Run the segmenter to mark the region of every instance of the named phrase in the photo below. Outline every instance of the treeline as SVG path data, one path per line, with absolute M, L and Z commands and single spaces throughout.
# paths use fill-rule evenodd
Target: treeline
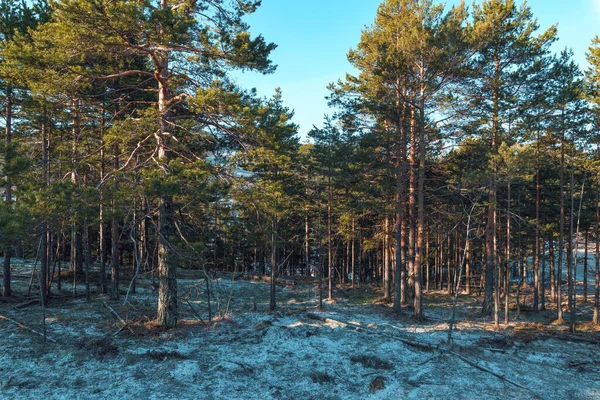
M 118 298 L 123 290 L 135 291 L 135 278 L 146 272 L 158 281 L 158 325 L 172 328 L 177 322 L 177 267 L 218 271 L 271 275 L 271 309 L 275 309 L 275 281 L 283 275 L 317 277 L 332 300 L 336 284 L 376 283 L 383 286 L 383 296 L 398 310 L 407 305 L 421 319 L 424 293 L 434 290 L 483 294 L 482 312 L 508 324 L 509 297 L 537 312 L 553 305 L 562 321 L 564 301 L 572 330 L 576 327 L 577 266 L 584 264 L 583 301 L 594 298 L 594 323 L 598 322 L 599 255 L 598 238 L 600 171 L 597 131 L 600 75 L 600 49 L 595 39 L 588 54 L 590 69 L 582 73 L 567 50 L 555 55 L 549 49 L 557 38 L 556 26 L 541 32 L 529 8 L 509 0 L 486 0 L 469 10 L 463 4 L 449 9 L 428 0 L 385 0 L 348 59 L 358 72 L 330 85 L 329 102 L 335 113 L 309 132 L 310 143 L 301 144 L 280 90 L 267 100 L 237 86 L 228 74 L 233 70 L 275 71 L 268 55 L 276 46 L 250 33 L 242 17 L 258 8 L 259 1 L 69 0 L 16 3 L 0 0 L 0 84 L 6 131 L 0 161 L 4 200 L 0 207 L 0 244 L 4 254 L 3 296 L 11 296 L 11 257 L 38 259 L 43 305 L 62 285 L 63 267 L 69 270 L 74 283 L 81 279 L 88 290 Z M 595 266 L 578 259 L 577 238 L 596 243 Z M 588 289 L 588 267 L 594 267 L 596 284 Z M 525 291 L 532 291 L 531 304 L 525 304 Z

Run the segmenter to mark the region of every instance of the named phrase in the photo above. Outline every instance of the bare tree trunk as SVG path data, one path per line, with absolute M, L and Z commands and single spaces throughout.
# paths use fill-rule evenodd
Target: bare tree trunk
M 588 243 L 588 234 L 589 230 L 587 228 L 584 234 L 584 258 L 583 267 L 584 271 L 583 276 L 583 302 L 587 304 L 588 298 Z
M 356 233 L 355 226 L 355 218 L 353 214 L 352 221 L 352 250 L 351 248 L 352 254 L 351 262 L 352 278 L 352 283 L 351 281 L 352 288 L 354 288 L 356 283 L 356 269 L 355 258 L 356 254 L 355 247 L 356 240 L 355 233 Z
M 270 294 L 270 302 L 269 311 L 274 312 L 276 308 L 276 272 L 278 268 L 278 240 L 277 236 L 278 224 L 278 219 L 277 214 L 274 214 L 272 222 L 271 243 L 272 250 L 271 253 L 271 271 Z
M 46 306 L 48 302 L 47 284 L 48 280 L 48 260 L 47 256 L 48 248 L 47 234 L 48 228 L 46 221 L 44 219 L 41 225 L 41 229 L 40 270 L 40 291 L 42 308 Z M 42 167 L 43 171 L 42 173 L 44 186 L 47 186 L 49 177 L 48 174 L 48 163 L 49 159 L 48 152 L 48 135 L 46 121 L 46 112 L 44 108 L 41 130 L 42 132 Z
M 5 109 L 6 114 L 5 141 L 6 146 L 5 153 L 5 162 L 7 162 L 9 158 L 12 136 L 12 89 L 9 85 L 6 90 Z M 12 247 L 10 243 L 4 248 L 3 267 L 3 276 L 2 297 L 11 297 L 11 255 Z M 5 179 L 6 179 L 5 194 L 5 201 L 9 209 L 12 202 L 12 183 L 10 175 L 7 172 Z
M 511 184 L 510 179 L 508 184 L 507 203 L 506 230 L 506 269 L 505 292 L 504 322 L 507 326 L 509 323 L 509 314 L 510 292 L 510 278 L 512 270 L 511 257 Z
M 471 240 L 466 240 L 465 245 L 466 246 L 465 251 L 465 294 L 470 296 L 471 292 L 471 267 L 470 263 L 471 253 Z
M 500 296 L 501 274 L 501 266 L 498 261 L 497 240 L 497 236 L 498 235 L 494 234 L 493 246 L 494 246 L 493 254 L 495 255 L 494 262 L 495 266 L 494 287 L 494 320 L 496 329 L 500 328 L 499 327 L 500 321 L 499 315 L 500 311 Z M 496 227 L 497 222 L 494 220 L 494 224 Z M 498 217 L 496 213 L 495 218 Z
M 327 231 L 328 235 L 327 239 L 328 243 L 328 299 L 329 301 L 333 300 L 333 281 L 334 269 L 333 265 L 332 242 L 332 228 L 331 224 L 332 220 L 331 211 L 332 199 L 331 176 L 329 172 L 328 181 L 328 191 L 327 214 Z
M 555 269 L 556 265 L 554 253 L 554 238 L 552 232 L 549 237 L 549 244 L 550 276 L 551 294 L 552 302 L 556 302 L 556 276 Z
M 430 279 L 431 275 L 430 264 L 430 225 L 428 219 L 427 226 L 425 242 L 425 259 L 424 257 L 425 265 L 424 269 L 425 273 L 425 279 L 426 293 L 430 293 Z
M 102 185 L 100 189 L 99 214 L 99 245 L 100 267 L 100 294 L 107 294 L 106 281 L 107 246 L 107 240 L 106 225 L 104 211 L 104 196 L 103 189 L 104 185 Z M 100 127 L 101 131 L 100 135 L 101 137 L 100 160 L 100 180 L 103 181 L 106 173 L 105 168 L 105 162 L 106 144 L 104 138 L 106 121 L 105 123 L 105 110 L 103 105 L 101 112 L 101 125 Z
M 317 191 L 318 201 L 318 246 L 319 278 L 319 310 L 323 311 L 323 283 L 324 263 L 322 251 L 323 244 L 322 223 L 322 207 L 320 191 Z
M 407 240 L 408 236 L 407 227 L 407 213 L 405 208 L 403 208 L 401 214 L 400 228 L 402 233 L 400 240 L 401 271 L 400 278 L 400 299 L 401 305 L 407 304 L 408 299 L 407 280 Z
M 534 294 L 533 309 L 536 314 L 539 310 L 540 275 L 540 225 L 539 221 L 540 217 L 540 184 L 539 151 L 539 131 L 538 136 L 536 151 L 536 217 L 535 231 L 534 256 Z
M 115 300 L 119 298 L 119 231 L 118 218 L 114 214 L 116 211 L 113 206 L 113 215 L 111 223 L 111 299 Z
M 91 302 L 90 284 L 89 277 L 89 272 L 91 261 L 91 248 L 90 243 L 88 226 L 86 221 L 84 221 L 84 230 L 85 252 L 85 267 L 84 271 L 85 275 L 86 299 L 87 303 Z
M 576 279 L 574 272 L 574 254 L 573 250 L 574 232 L 574 184 L 574 148 L 571 154 L 571 172 L 569 189 L 570 187 L 570 205 L 569 226 L 569 230 L 567 246 L 567 269 L 568 291 L 568 300 L 570 316 L 569 321 L 569 328 L 571 332 L 575 332 L 575 321 L 576 307 L 575 303 L 576 289 L 575 285 Z
M 403 223 L 405 206 L 404 202 L 406 166 L 405 162 L 407 147 L 406 135 L 404 127 L 404 118 L 405 110 L 400 89 L 399 80 L 397 83 L 396 106 L 398 113 L 398 117 L 396 120 L 396 133 L 397 137 L 396 148 L 396 191 L 395 198 L 396 202 L 395 207 L 396 216 L 395 237 L 395 269 L 394 292 L 394 309 L 399 312 L 402 304 L 406 302 L 406 297 L 404 284 L 405 274 L 405 267 L 402 256 L 404 239 L 403 230 Z
M 71 181 L 76 187 L 79 183 L 76 168 L 78 150 L 78 146 L 81 136 L 81 124 L 80 99 L 77 98 L 73 100 L 72 108 L 73 106 L 72 151 L 72 164 Z M 81 230 L 81 226 L 77 223 L 73 223 L 73 237 L 72 260 L 72 267 L 74 271 L 74 276 L 83 274 L 83 242 Z
M 446 275 L 447 285 L 447 294 L 452 294 L 452 260 L 453 254 L 451 233 L 448 233 L 447 240 L 447 249 L 448 249 L 446 257 L 447 261 L 446 263 L 447 267 Z
M 62 258 L 63 258 L 61 253 L 63 246 L 64 248 L 63 235 L 63 228 L 61 224 L 61 228 L 57 236 L 57 243 L 56 256 L 58 265 L 57 278 L 57 290 L 60 292 L 62 288 L 62 280 L 61 276 L 62 268 Z
M 561 132 L 561 147 L 560 178 L 560 205 L 559 228 L 559 235 L 557 271 L 556 299 L 557 305 L 557 318 L 558 322 L 563 322 L 562 299 L 562 267 L 563 263 L 564 241 L 565 209 L 564 182 L 565 156 L 565 150 L 564 119 L 564 110 L 561 110 L 562 127 Z
M 541 290 L 540 294 L 541 300 L 541 311 L 545 311 L 546 309 L 546 293 L 545 289 L 546 279 L 546 260 L 544 252 L 544 247 L 545 243 L 542 243 L 541 269 Z
M 596 326 L 599 322 L 600 306 L 600 235 L 600 179 L 598 179 L 596 183 L 596 203 L 595 234 L 595 287 L 593 313 L 593 322 Z M 600 145 L 598 145 L 597 154 L 600 153 Z
M 424 227 L 425 223 L 424 210 L 424 192 L 425 170 L 426 143 L 425 140 L 425 124 L 424 95 L 421 91 L 421 96 L 422 100 L 420 110 L 420 115 L 421 125 L 419 131 L 419 159 L 417 185 L 417 238 L 415 252 L 415 287 L 414 314 L 415 318 L 422 319 L 423 315 L 422 282 L 421 269 L 423 264 L 424 244 Z
M 148 219 L 149 211 L 146 197 L 142 197 L 141 201 L 141 205 L 142 215 L 140 219 L 140 232 L 139 253 L 140 255 L 139 264 L 143 271 L 147 271 L 149 254 L 148 247 L 149 242 L 148 229 Z
M 410 132 L 410 151 L 408 155 L 409 177 L 408 204 L 408 245 L 407 254 L 408 284 L 411 295 L 415 293 L 416 288 L 415 273 L 416 269 L 415 260 L 417 213 L 417 140 L 417 123 L 415 115 L 415 108 L 411 107 Z M 413 301 L 414 304 L 414 296 Z
M 307 213 L 305 217 L 305 235 L 304 246 L 305 266 L 306 270 L 305 272 L 305 276 L 310 276 L 310 259 L 309 238 L 309 221 L 308 210 L 305 212 Z M 354 279 L 353 277 L 353 281 L 354 283 Z
M 352 248 L 351 239 L 351 222 L 349 222 L 347 238 L 346 243 L 346 257 L 344 269 L 344 274 L 343 283 L 347 284 L 348 282 L 348 275 L 349 275 L 351 271 L 350 267 L 351 259 L 351 246 Z
M 114 300 L 119 299 L 119 275 L 120 271 L 119 264 L 119 227 L 116 204 L 116 200 L 113 200 L 112 208 L 111 229 L 111 290 L 110 297 Z M 118 143 L 114 143 L 114 169 L 115 171 L 119 169 L 119 158 L 120 152 Z

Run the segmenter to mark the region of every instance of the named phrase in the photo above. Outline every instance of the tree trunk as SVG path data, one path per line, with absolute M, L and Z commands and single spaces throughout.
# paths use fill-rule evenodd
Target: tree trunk
M 12 89 L 9 85 L 6 90 L 6 99 L 5 110 L 6 114 L 5 141 L 6 146 L 5 153 L 5 163 L 9 160 L 10 149 L 12 138 Z M 3 276 L 2 297 L 11 297 L 11 253 L 12 249 L 10 243 L 4 248 L 3 269 Z M 9 209 L 12 202 L 12 183 L 10 175 L 7 172 L 5 179 L 6 179 L 5 200 Z
M 44 220 L 41 225 L 41 242 L 42 240 L 40 251 L 40 289 L 41 303 L 44 308 L 47 304 L 48 300 L 47 286 L 48 278 L 48 260 L 47 256 L 48 248 L 47 234 L 48 228 L 46 221 Z M 42 133 L 42 167 L 43 171 L 42 173 L 44 186 L 47 186 L 48 178 L 48 135 L 46 121 L 46 113 L 44 109 L 41 129 Z
M 85 266 L 84 270 L 85 276 L 86 300 L 88 303 L 91 302 L 90 284 L 89 277 L 89 273 L 91 262 L 91 246 L 89 236 L 89 231 L 88 226 L 86 221 L 84 221 L 84 230 L 85 252 Z
M 550 263 L 549 266 L 550 270 L 550 274 L 551 296 L 552 302 L 556 302 L 556 277 L 555 268 L 556 266 L 554 254 L 554 238 L 552 232 L 549 237 L 549 259 Z
M 583 274 L 583 302 L 587 304 L 588 298 L 588 243 L 588 231 L 587 228 L 584 234 L 584 254 L 583 269 L 584 273 Z
M 471 263 L 471 240 L 466 240 L 465 247 L 466 245 L 465 254 L 465 294 L 470 296 L 471 292 L 471 269 L 470 271 Z M 467 235 L 468 237 L 468 233 L 467 231 Z
M 557 319 L 559 323 L 563 321 L 562 300 L 562 268 L 563 262 L 564 240 L 565 210 L 564 182 L 565 156 L 565 146 L 564 139 L 565 141 L 564 126 L 564 110 L 561 110 L 562 127 L 561 132 L 561 157 L 559 178 L 560 182 L 559 190 L 560 192 L 560 205 L 559 228 L 559 235 L 557 271 L 556 299 L 557 307 Z
M 331 174 L 329 172 L 328 181 L 328 191 L 327 214 L 327 232 L 328 254 L 328 300 L 331 301 L 333 300 L 333 282 L 334 269 L 333 265 L 332 242 L 332 228 L 331 223 L 332 218 L 331 214 L 332 196 L 331 178 Z
M 425 140 L 425 113 L 424 94 L 421 90 L 420 125 L 418 147 L 419 152 L 418 157 L 417 198 L 417 233 L 415 255 L 415 287 L 414 310 L 414 316 L 419 320 L 423 318 L 422 280 L 421 271 L 423 263 L 424 247 L 424 228 L 425 224 L 424 209 L 424 192 L 425 170 L 426 143 Z
M 533 309 L 536 314 L 539 310 L 540 275 L 540 226 L 539 222 L 540 216 L 540 178 L 539 155 L 539 149 L 540 145 L 539 136 L 539 130 L 537 134 L 536 159 L 536 206 L 535 204 L 536 212 L 535 236 L 534 261 L 534 296 Z
M 568 291 L 568 302 L 570 315 L 569 322 L 569 328 L 571 332 L 575 332 L 575 322 L 576 306 L 575 301 L 576 293 L 576 289 L 575 285 L 576 279 L 574 272 L 574 253 L 573 249 L 574 233 L 574 206 L 575 208 L 574 194 L 574 148 L 571 154 L 571 161 L 570 191 L 569 195 L 570 199 L 569 232 L 567 246 L 567 269 Z
M 113 204 L 113 214 L 111 222 L 111 291 L 110 293 L 111 299 L 115 300 L 119 298 L 119 226 L 117 216 L 115 215 L 116 211 Z
M 309 237 L 309 220 L 308 209 L 305 218 L 305 237 L 304 244 L 305 268 L 306 268 L 305 272 L 305 276 L 310 276 L 311 271 L 310 270 L 310 258 Z M 353 277 L 353 281 L 354 283 L 354 279 Z
M 100 189 L 99 196 L 99 245 L 100 267 L 100 294 L 107 294 L 106 281 L 107 246 L 107 238 L 106 225 L 104 213 L 104 195 L 103 191 L 104 185 L 102 185 Z M 106 144 L 104 139 L 105 129 L 105 111 L 103 106 L 102 110 L 100 132 L 101 139 L 100 156 L 100 180 L 103 181 L 106 173 L 105 168 L 105 154 L 106 150 L 105 148 Z
M 593 322 L 596 326 L 599 322 L 600 306 L 600 235 L 600 178 L 596 183 L 596 203 L 595 234 L 595 290 L 594 297 L 593 318 Z M 598 145 L 597 152 L 597 156 L 600 152 L 600 145 Z
M 278 221 L 277 214 L 274 214 L 272 222 L 271 243 L 271 271 L 270 294 L 270 302 L 269 311 L 274 312 L 276 308 L 276 273 L 278 266 L 278 237 L 277 239 Z
M 115 300 L 119 298 L 119 275 L 120 271 L 119 264 L 119 226 L 117 213 L 116 200 L 113 200 L 112 208 L 111 229 L 111 293 L 110 295 L 111 299 Z M 120 151 L 118 143 L 114 143 L 114 163 L 113 167 L 116 172 L 119 168 L 119 156 Z
M 158 272 L 159 288 L 157 312 L 157 323 L 158 327 L 172 328 L 177 325 L 178 314 L 176 268 L 177 264 L 175 254 L 171 247 L 174 246 L 174 214 L 172 198 L 171 194 L 162 189 L 159 206 Z M 168 104 L 170 97 L 168 86 L 169 72 L 169 55 L 167 51 L 158 53 L 159 59 L 155 66 L 158 85 L 159 100 L 158 104 L 160 117 L 160 128 L 156 137 L 158 149 L 158 159 L 161 165 L 163 178 L 167 178 L 169 174 L 168 125 Z M 160 7 L 165 12 L 168 8 L 167 0 L 161 0 Z
M 489 200 L 485 239 L 485 280 L 484 297 L 482 307 L 482 313 L 485 315 L 490 315 L 492 311 L 492 303 L 497 304 L 497 300 L 494 302 L 494 288 L 497 283 L 495 277 L 496 264 L 495 266 L 496 257 L 495 253 L 496 229 L 496 164 L 492 160 L 492 168 L 489 174 Z M 495 156 L 497 149 L 497 144 L 499 129 L 499 91 L 498 87 L 493 87 L 493 106 L 491 143 L 491 155 Z M 495 81 L 499 85 L 500 77 L 500 61 L 496 54 L 495 59 Z
M 351 263 L 352 279 L 352 283 L 351 281 L 352 288 L 354 288 L 356 283 L 356 262 L 355 258 L 356 254 L 355 247 L 356 240 L 355 233 L 356 235 L 355 224 L 355 218 L 353 214 L 352 221 L 352 247 L 351 251 L 352 251 Z

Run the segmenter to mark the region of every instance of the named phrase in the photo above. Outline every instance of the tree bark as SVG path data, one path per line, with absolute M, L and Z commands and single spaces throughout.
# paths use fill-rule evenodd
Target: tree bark
M 177 291 L 176 268 L 177 264 L 175 254 L 172 248 L 174 244 L 174 215 L 172 195 L 163 188 L 159 202 L 158 272 L 159 288 L 157 314 L 157 325 L 161 327 L 172 328 L 177 325 L 178 314 Z M 168 88 L 169 70 L 169 55 L 167 51 L 157 52 L 158 58 L 155 75 L 158 82 L 160 125 L 159 131 L 156 137 L 158 149 L 158 159 L 161 165 L 162 172 L 164 179 L 170 174 L 169 167 L 170 154 L 168 139 L 168 104 L 171 95 Z M 165 12 L 168 8 L 167 0 L 161 0 L 160 7 Z
M 104 195 L 103 191 L 104 185 L 102 185 L 99 192 L 99 245 L 100 267 L 100 294 L 107 294 L 106 281 L 107 246 L 107 237 L 104 207 Z M 100 157 L 100 180 L 103 181 L 106 173 L 105 168 L 105 160 L 106 144 L 104 139 L 106 122 L 105 121 L 105 112 L 104 107 L 102 107 L 101 114 L 101 119 L 100 134 L 101 138 Z
M 119 298 L 119 275 L 120 271 L 119 260 L 119 231 L 118 212 L 116 204 L 117 200 L 113 200 L 112 208 L 111 227 L 111 290 L 110 295 L 111 299 L 115 300 Z M 118 143 L 115 142 L 114 147 L 114 163 L 113 167 L 116 172 L 119 168 L 119 161 L 120 151 Z
M 41 237 L 40 260 L 40 294 L 42 307 L 46 307 L 48 300 L 47 286 L 48 278 L 48 260 L 47 256 L 48 248 L 47 234 L 48 228 L 46 221 L 43 219 L 41 226 L 41 232 L 40 230 Z M 42 132 L 42 174 L 44 186 L 47 186 L 48 180 L 48 162 L 49 158 L 48 153 L 48 136 L 46 120 L 46 112 L 44 108 L 42 119 L 41 134 Z
M 424 209 L 425 158 L 426 154 L 425 127 L 424 93 L 421 91 L 420 123 L 418 147 L 419 152 L 418 157 L 417 196 L 417 235 L 415 253 L 415 284 L 414 315 L 416 319 L 422 319 L 423 315 L 422 282 L 421 270 L 423 265 L 424 243 L 424 228 L 425 224 Z
M 9 159 L 9 153 L 12 140 L 12 89 L 9 84 L 6 90 L 6 101 L 5 110 L 6 114 L 5 141 L 6 145 L 5 158 L 6 163 Z M 10 243 L 4 248 L 3 267 L 3 276 L 2 297 L 11 297 L 11 254 L 12 248 Z M 12 202 L 12 181 L 10 176 L 7 172 L 6 178 L 5 201 L 9 207 Z
M 575 285 L 576 279 L 574 272 L 574 253 L 573 249 L 574 233 L 574 210 L 575 206 L 574 195 L 574 149 L 572 149 L 571 158 L 571 169 L 569 190 L 570 202 L 569 229 L 567 248 L 567 269 L 568 291 L 568 302 L 570 315 L 569 322 L 569 328 L 571 332 L 575 332 L 575 323 L 576 305 L 575 303 L 576 289 Z
M 557 314 L 558 323 L 563 321 L 562 300 L 562 266 L 563 262 L 564 240 L 565 211 L 564 180 L 565 158 L 565 153 L 564 110 L 561 110 L 561 152 L 560 171 L 559 175 L 560 185 L 559 189 L 560 193 L 560 204 L 559 227 L 558 260 L 557 265 L 557 273 L 556 280 L 557 278 L 556 292 Z
M 328 255 L 328 300 L 331 301 L 333 300 L 333 288 L 334 280 L 333 282 L 334 269 L 333 265 L 332 242 L 332 225 L 331 227 L 332 217 L 331 215 L 332 197 L 331 174 L 329 171 L 328 182 L 328 190 L 327 213 L 327 233 Z
M 271 242 L 271 271 L 270 294 L 270 302 L 269 311 L 274 312 L 276 308 L 276 272 L 278 268 L 278 240 L 277 236 L 278 226 L 278 219 L 277 214 L 274 213 L 272 223 Z
M 596 196 L 595 241 L 595 291 L 594 295 L 593 318 L 593 322 L 596 326 L 599 322 L 600 306 L 600 235 L 600 179 L 598 179 L 596 183 Z M 598 145 L 597 152 L 597 156 L 600 152 L 600 145 Z

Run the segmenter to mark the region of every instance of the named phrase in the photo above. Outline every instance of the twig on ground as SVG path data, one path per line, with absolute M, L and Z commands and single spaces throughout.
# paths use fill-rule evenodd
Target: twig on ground
M 200 316 L 196 311 L 191 304 L 188 299 L 185 299 L 186 302 L 189 307 L 195 315 L 198 320 L 202 322 L 203 325 L 206 326 L 206 324 Z
M 1 315 L 0 316 L 0 320 L 5 320 L 12 323 L 16 325 L 20 328 L 40 336 L 51 342 L 55 343 L 57 342 L 53 339 L 48 337 L 42 333 L 30 328 L 23 324 L 8 317 Z
M 500 373 L 495 372 L 481 365 L 476 362 L 453 351 L 449 352 L 454 355 L 460 359 L 467 364 L 473 367 L 482 371 L 490 374 L 496 377 L 505 382 L 512 384 L 512 385 L 525 390 L 532 394 L 536 398 L 542 398 L 542 397 L 529 388 L 512 380 L 508 378 L 504 375 Z
M 134 331 L 129 327 L 127 322 L 125 322 L 113 308 L 104 301 L 102 301 L 103 305 L 121 322 L 123 326 L 115 333 L 115 335 L 122 331 L 125 327 L 126 328 L 134 335 Z
M 39 300 L 41 299 L 37 298 L 32 300 L 12 306 L 16 309 L 20 309 L 25 308 L 31 305 L 37 304 L 41 301 Z
M 392 338 L 400 341 L 412 347 L 418 348 L 423 351 L 433 351 L 438 350 L 438 346 L 433 345 L 425 343 L 420 343 L 413 340 L 390 334 L 385 332 L 381 332 L 373 329 L 366 328 L 360 325 L 353 323 L 349 322 L 345 322 L 323 317 L 310 313 L 306 313 L 307 317 L 311 319 L 318 320 L 327 323 L 331 323 L 339 325 L 342 327 L 351 329 L 356 331 L 379 335 Z

